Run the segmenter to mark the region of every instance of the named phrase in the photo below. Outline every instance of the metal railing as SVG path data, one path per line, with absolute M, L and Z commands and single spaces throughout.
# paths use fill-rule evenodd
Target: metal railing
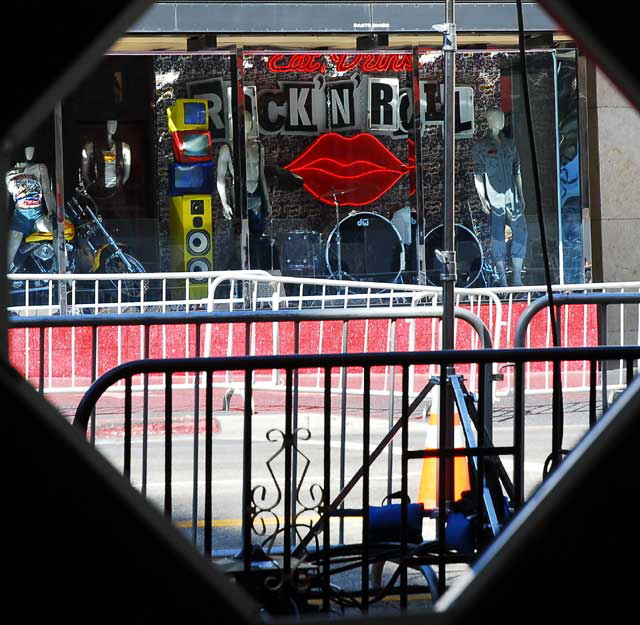
M 397 284 L 291 278 L 256 272 L 212 272 L 200 275 L 207 281 L 206 298 L 188 298 L 188 283 L 195 275 L 165 273 L 126 275 L 25 276 L 29 280 L 48 280 L 47 294 L 51 304 L 41 308 L 34 306 L 13 310 L 21 320 L 39 313 L 54 314 L 58 310 L 52 299 L 58 291 L 52 287 L 59 278 L 71 279 L 69 311 L 97 312 L 107 319 L 142 311 L 149 314 L 177 312 L 264 310 L 370 309 L 394 311 L 399 308 L 415 306 L 435 307 L 439 305 L 441 290 L 435 287 Z M 435 317 L 427 324 L 413 320 L 387 326 L 366 321 L 359 347 L 354 349 L 356 332 L 336 333 L 330 322 L 319 321 L 317 332 L 305 334 L 301 351 L 320 353 L 329 350 L 333 352 L 438 349 L 440 345 L 440 325 Z M 587 300 L 562 317 L 560 333 L 564 346 L 640 344 L 640 305 L 632 305 L 633 295 L 617 308 L 611 303 L 606 310 Z M 483 320 L 491 334 L 493 348 L 514 345 L 520 316 L 542 291 L 544 287 L 511 287 L 497 291 L 489 289 L 456 290 L 456 305 L 472 312 Z M 270 324 L 252 325 L 248 336 L 229 325 L 216 327 L 215 340 L 211 333 L 213 326 L 206 326 L 201 355 L 263 355 L 294 352 L 295 338 L 286 325 Z M 68 355 L 53 351 L 53 334 L 47 330 L 44 371 L 45 392 L 58 393 L 73 390 L 83 391 L 91 381 L 87 375 L 76 375 L 75 359 L 85 363 L 79 370 L 89 372 L 91 347 L 81 333 L 71 329 L 68 338 Z M 96 285 L 113 280 L 139 280 L 157 284 L 136 301 L 126 301 L 116 293 L 114 301 L 80 304 L 74 286 L 85 280 L 92 279 L 92 292 L 103 293 Z M 118 328 L 116 339 L 102 349 L 101 361 L 107 369 L 130 359 L 146 357 L 144 338 L 113 324 L 103 323 Z M 193 327 L 164 326 L 154 338 L 155 355 L 188 357 L 195 354 Z M 28 377 L 37 380 L 41 345 L 31 329 L 26 329 L 23 336 L 14 336 L 10 348 L 11 362 Z M 620 293 L 624 295 L 640 292 L 640 282 L 554 286 L 558 296 L 568 293 Z M 549 316 L 540 314 L 528 325 L 524 342 L 525 347 L 551 347 L 551 330 Z M 586 363 L 565 364 L 565 392 L 579 394 L 589 390 L 589 371 Z M 544 394 L 550 392 L 552 382 L 549 365 L 527 366 L 527 394 Z M 499 373 L 503 380 L 494 386 L 495 397 L 508 397 L 513 391 L 513 371 L 508 366 Z M 479 345 L 476 333 L 456 327 L 457 347 L 476 349 Z M 606 394 L 614 393 L 624 385 L 622 369 L 605 377 Z M 172 298 L 172 285 L 178 283 L 185 297 L 181 299 Z
M 610 332 L 606 337 L 598 335 L 598 322 L 596 313 L 590 314 L 591 306 L 585 301 L 579 316 L 563 319 L 561 333 L 565 338 L 571 336 L 575 344 L 565 346 L 587 346 L 596 344 L 621 345 L 625 344 L 624 335 L 631 333 L 635 335 L 634 344 L 640 343 L 640 326 L 637 322 L 637 315 L 640 311 L 640 305 L 630 326 L 622 310 L 619 310 L 617 335 Z M 519 304 L 524 310 L 541 297 L 545 297 L 546 285 L 538 286 L 512 287 L 501 288 L 498 292 L 506 310 L 503 339 L 500 345 L 518 345 L 522 343 L 521 339 L 516 339 L 516 330 L 521 312 L 516 309 Z M 553 285 L 552 290 L 556 295 L 585 294 L 594 293 L 611 294 L 640 293 L 640 282 L 618 282 L 563 285 Z M 531 332 L 527 332 L 525 346 L 551 347 L 551 329 L 547 317 L 544 326 L 539 333 L 544 339 L 532 339 Z M 579 324 L 576 331 L 575 324 Z
M 596 393 L 598 362 L 614 359 L 624 361 L 627 381 L 633 378 L 640 347 L 590 348 L 526 349 L 377 354 L 308 355 L 150 360 L 126 363 L 106 373 L 94 383 L 77 408 L 74 422 L 86 435 L 96 428 L 96 410 L 113 389 L 123 384 L 124 390 L 112 412 L 118 415 L 123 434 L 117 457 L 124 475 L 149 496 L 150 470 L 159 470 L 163 483 L 158 503 L 168 517 L 188 528 L 206 556 L 227 564 L 222 556 L 239 553 L 230 570 L 253 592 L 262 597 L 272 592 L 293 602 L 300 613 L 315 601 L 326 611 L 333 604 L 367 609 L 390 593 L 398 593 L 401 609 L 406 609 L 412 592 L 427 589 L 435 600 L 447 588 L 450 565 L 472 562 L 518 511 L 526 498 L 525 467 L 529 453 L 524 370 L 529 363 L 548 362 L 561 373 L 564 361 L 587 361 L 592 373 L 585 430 L 596 422 L 599 412 Z M 235 410 L 239 450 L 230 466 L 234 471 L 234 482 L 242 485 L 240 506 L 241 524 L 226 551 L 213 535 L 222 489 L 217 483 L 226 457 L 219 448 L 233 439 L 214 440 L 214 381 L 230 370 L 239 372 L 245 385 L 242 405 Z M 191 519 L 186 512 L 190 502 L 178 502 L 173 460 L 177 453 L 176 419 L 184 412 L 184 403 L 179 406 L 173 379 L 186 371 L 204 382 L 196 391 L 191 454 L 192 488 L 186 492 L 191 504 Z M 355 459 L 349 481 L 344 462 L 347 440 L 341 439 L 339 463 L 332 457 L 335 444 L 334 389 L 338 371 L 362 375 L 364 382 L 361 400 L 350 407 L 360 425 L 348 458 Z M 494 366 L 509 362 L 514 365 L 515 385 L 509 434 L 498 443 L 485 407 Z M 414 430 L 421 422 L 412 418 L 435 383 L 440 385 L 441 416 L 445 402 L 455 400 L 465 443 L 452 444 L 456 422 L 440 420 L 437 448 L 430 448 Z M 400 416 L 377 428 L 372 381 L 377 368 L 393 367 L 400 371 Z M 424 463 L 434 458 L 438 465 L 437 505 L 430 509 L 410 503 L 417 484 L 411 466 L 416 459 Z M 317 416 L 313 426 L 300 408 L 299 376 L 306 369 L 321 369 L 324 392 L 315 405 Z M 157 377 L 163 380 L 162 408 L 157 416 L 161 427 L 154 429 L 162 446 L 151 463 L 150 424 L 143 393 Z M 281 401 L 275 404 L 254 386 L 254 374 L 260 370 L 282 370 L 286 383 Z M 470 474 L 470 498 L 457 500 L 451 490 L 453 458 L 467 458 Z M 397 507 L 373 506 L 378 465 L 374 461 L 386 450 L 389 479 L 377 492 L 385 498 L 399 497 Z M 429 379 L 412 402 L 409 390 L 409 368 L 432 366 L 439 370 L 438 380 Z M 395 562 L 396 569 L 389 582 L 374 589 L 369 566 Z M 475 365 L 477 394 L 471 393 L 459 370 Z M 337 588 L 335 578 L 350 572 L 356 574 L 356 589 Z M 314 458 L 320 472 L 309 471 L 313 436 L 317 441 Z M 380 512 L 391 514 L 391 534 L 379 520 Z M 555 387 L 551 407 L 554 425 L 559 387 Z M 416 570 L 422 580 L 419 589 L 410 576 Z M 136 378 L 142 378 L 142 393 L 136 391 Z M 343 417 L 339 429 L 342 433 L 349 427 Z M 203 489 L 203 506 L 196 500 Z M 383 434 L 375 443 L 373 433 Z M 346 522 L 357 518 L 359 526 Z
M 61 280 L 67 281 L 69 294 L 68 309 L 70 314 L 83 313 L 117 314 L 143 311 L 160 312 L 201 309 L 228 310 L 270 308 L 327 308 L 352 306 L 356 307 L 414 305 L 424 299 L 438 299 L 442 291 L 437 287 L 420 285 L 287 277 L 257 270 L 194 273 L 96 274 L 15 274 L 8 276 L 11 282 L 20 281 L 23 293 L 19 305 L 10 306 L 10 312 L 22 316 L 39 316 L 59 313 L 56 283 Z M 519 315 L 524 308 L 544 293 L 546 286 L 536 285 L 523 287 L 457 289 L 457 306 L 470 304 L 478 309 L 485 304 L 491 304 L 485 321 L 492 331 L 494 346 L 508 346 L 512 344 Z M 640 281 L 575 285 L 554 285 L 555 293 L 620 292 L 640 292 Z M 580 319 L 572 318 L 572 325 L 580 324 L 579 332 L 573 327 L 573 334 L 581 340 L 581 345 L 595 344 L 597 329 L 595 319 L 590 317 L 586 307 Z M 148 285 L 146 289 L 137 288 L 138 298 L 126 298 L 122 288 L 122 282 L 135 282 Z M 621 313 L 619 321 L 620 337 L 631 330 L 640 339 L 640 324 L 633 323 L 632 329 Z M 542 329 L 530 346 L 550 347 L 550 331 Z M 200 297 L 189 297 L 190 285 L 199 286 Z M 625 344 L 622 340 L 609 336 L 608 344 Z M 36 293 L 42 301 L 37 302 Z
M 200 293 L 214 280 L 221 275 L 249 278 L 254 275 L 271 275 L 262 270 L 248 270 L 241 272 L 215 271 L 198 273 L 188 272 L 160 272 L 113 274 L 102 273 L 72 274 L 8 274 L 10 313 L 21 316 L 38 316 L 59 314 L 61 310 L 58 300 L 58 283 L 62 281 L 67 284 L 67 314 L 119 314 L 135 312 L 186 311 L 206 306 L 207 296 Z M 221 297 L 222 301 L 234 301 L 234 294 Z M 190 296 L 193 288 L 198 295 Z M 127 289 L 127 285 L 134 286 Z
M 353 308 L 297 310 L 215 311 L 211 312 L 124 314 L 113 316 L 67 316 L 10 318 L 12 332 L 23 330 L 24 336 L 11 335 L 10 352 L 14 365 L 18 366 L 14 355 L 17 351 L 25 355 L 21 373 L 41 392 L 51 395 L 85 391 L 101 372 L 130 360 L 153 357 L 171 357 L 171 349 L 167 337 L 172 327 L 184 333 L 183 342 L 172 347 L 182 356 L 223 356 L 290 353 L 336 353 L 377 351 L 381 348 L 392 351 L 404 351 L 398 338 L 402 330 L 406 350 L 438 348 L 436 324 L 443 314 L 442 307 L 425 305 L 388 308 Z M 492 346 L 489 330 L 480 318 L 465 308 L 455 308 L 456 318 L 470 328 L 466 334 L 460 329 L 459 335 L 468 337 L 468 345 L 479 348 Z M 281 374 L 275 370 L 253 378 L 257 388 L 280 390 L 284 387 Z M 243 385 L 230 370 L 217 384 L 225 389 L 227 403 L 234 392 L 242 392 Z M 323 392 L 319 371 L 306 371 L 300 387 L 307 392 Z M 375 392 L 385 394 L 394 384 L 394 371 L 388 368 L 377 378 Z M 431 324 L 429 342 L 416 339 L 415 323 Z M 434 374 L 427 370 L 412 370 L 411 390 L 420 384 L 422 377 Z M 186 374 L 179 384 L 180 388 L 193 388 L 197 379 Z M 258 343 L 256 336 L 260 327 L 270 330 L 269 340 Z M 376 323 L 385 325 L 376 336 L 384 342 L 373 342 L 371 327 Z M 361 394 L 362 384 L 343 388 L 345 394 Z M 413 324 L 413 331 L 400 327 L 401 320 Z M 58 374 L 53 373 L 53 361 L 58 361 Z
M 397 306 L 420 305 L 427 300 L 436 305 L 441 292 L 439 287 L 397 283 L 384 283 L 322 278 L 302 278 L 273 275 L 265 271 L 249 271 L 150 273 L 126 274 L 14 274 L 7 276 L 11 283 L 18 281 L 22 286 L 22 295 L 8 308 L 11 314 L 21 316 L 39 316 L 60 314 L 55 285 L 62 280 L 66 281 L 68 294 L 67 314 L 126 314 L 134 312 L 171 312 L 201 310 L 232 310 L 332 308 L 362 307 L 393 308 Z M 489 289 L 458 289 L 456 306 L 467 306 L 477 313 L 487 307 L 486 324 L 497 329 L 493 334 L 493 345 L 500 345 L 501 310 L 499 298 Z M 122 283 L 139 285 L 131 289 L 137 296 L 128 296 Z M 191 287 L 195 287 L 200 296 L 190 298 Z
M 145 316 L 178 311 L 200 312 L 205 309 L 216 312 L 263 311 L 295 311 L 373 309 L 387 311 L 389 321 L 386 326 L 354 312 L 349 317 L 363 319 L 363 331 L 351 332 L 348 323 L 337 331 L 330 321 L 320 320 L 313 334 L 306 333 L 300 351 L 314 353 L 360 351 L 438 349 L 440 345 L 440 322 L 430 312 L 418 316 L 432 319 L 428 324 L 408 318 L 404 324 L 391 320 L 398 308 L 420 307 L 438 309 L 439 288 L 397 284 L 308 279 L 273 276 L 265 272 L 212 272 L 197 274 L 208 282 L 209 298 L 179 300 L 166 298 L 170 285 L 183 281 L 182 290 L 188 292 L 187 280 L 194 278 L 194 274 L 74 275 L 69 289 L 71 301 L 69 312 L 98 312 L 103 320 L 99 325 L 118 328 L 105 346 L 93 344 L 83 330 L 85 314 L 77 316 L 76 328 L 69 324 L 69 334 L 56 342 L 52 329 L 57 322 L 49 323 L 45 317 L 31 317 L 38 310 L 57 319 L 57 306 L 24 308 L 12 317 L 14 328 L 23 328 L 23 336 L 14 332 L 10 347 L 10 362 L 47 394 L 85 391 L 92 379 L 87 375 L 97 358 L 102 368 L 110 368 L 128 360 L 147 357 L 150 353 L 144 336 L 123 330 L 124 326 L 144 326 L 131 316 L 143 310 Z M 238 324 L 217 325 L 215 336 L 211 334 L 213 326 L 207 324 L 201 352 L 190 318 L 186 318 L 182 328 L 173 321 L 162 325 L 154 338 L 154 356 L 243 355 L 290 353 L 297 350 L 298 338 L 277 321 L 247 326 L 247 332 L 237 330 Z M 162 284 L 150 290 L 166 294 L 160 299 L 144 299 L 142 292 L 139 301 L 124 301 L 119 290 L 117 300 L 101 306 L 96 302 L 77 303 L 75 286 L 90 278 L 106 285 L 115 278 Z M 497 297 L 489 291 L 467 289 L 458 293 L 456 304 L 482 318 L 492 330 L 492 346 L 499 346 L 502 312 Z M 478 334 L 455 322 L 459 348 L 478 348 L 481 344 Z M 26 276 L 50 280 L 48 294 L 50 301 L 56 292 L 51 286 L 59 276 Z M 49 325 L 47 332 L 34 336 L 32 328 Z M 109 321 L 120 315 L 134 323 L 113 323 Z M 273 384 L 282 384 L 274 374 Z M 230 379 L 228 388 L 233 391 L 234 384 Z M 67 354 L 61 350 L 66 343 Z M 96 286 L 96 296 L 102 291 Z M 34 323 L 22 321 L 31 318 Z
M 598 342 L 604 344 L 607 340 L 607 308 L 618 304 L 623 312 L 625 305 L 633 304 L 640 305 L 640 292 L 623 292 L 613 293 L 597 292 L 573 293 L 560 293 L 553 296 L 553 304 L 556 310 L 556 321 L 560 326 L 562 310 L 580 305 L 588 305 L 596 308 L 598 325 Z M 609 362 L 605 359 L 599 362 L 602 409 L 606 411 L 609 404 L 609 391 L 623 389 L 628 385 L 630 373 L 627 363 L 622 359 L 618 360 L 617 382 L 612 385 L 609 380 Z M 522 314 L 517 324 L 514 341 L 516 349 L 525 346 L 530 325 L 538 313 L 549 308 L 551 304 L 549 297 L 546 295 L 534 301 Z M 552 451 L 548 458 L 549 467 L 557 466 L 566 451 L 563 446 L 564 424 L 562 407 L 559 405 L 554 408 L 554 425 L 552 439 Z M 564 362 L 562 373 L 555 367 L 550 371 L 546 368 L 544 389 L 553 391 L 553 401 L 557 403 L 563 389 L 563 379 L 567 379 L 571 373 L 568 369 L 568 363 Z M 589 367 L 589 382 L 587 386 L 590 394 L 595 393 L 595 379 L 596 373 L 590 363 L 584 361 L 583 370 Z M 590 417 L 591 426 L 595 420 L 593 413 Z M 570 314 L 564 314 L 564 320 L 568 319 Z M 524 375 L 531 375 L 531 371 L 527 371 Z M 557 336 L 562 336 L 560 330 Z
M 572 317 L 569 311 L 562 315 L 563 310 L 582 307 L 583 312 L 587 307 L 592 309 L 597 331 L 597 345 L 609 345 L 611 340 L 608 321 L 610 307 L 619 306 L 617 317 L 620 341 L 624 344 L 625 334 L 625 313 L 631 305 L 636 305 L 640 314 L 640 291 L 593 292 L 580 292 L 558 293 L 554 295 L 553 300 L 559 327 L 558 336 L 562 337 L 565 345 L 568 341 L 568 327 Z M 529 336 L 531 324 L 536 316 L 550 306 L 548 295 L 544 295 L 531 303 L 522 313 L 515 328 L 514 348 L 526 347 L 530 342 Z M 610 365 L 604 360 L 601 364 L 602 372 L 602 400 L 606 410 L 609 392 L 624 388 L 626 384 L 624 363 L 620 361 L 617 368 L 617 380 L 612 383 L 609 377 Z M 589 372 L 586 365 L 570 372 L 567 364 L 563 372 L 566 380 L 570 377 L 574 380 L 567 385 L 569 390 L 587 391 L 591 385 L 587 378 Z M 554 382 L 548 366 L 539 377 L 542 381 L 537 392 L 549 392 Z M 550 316 L 546 315 L 546 326 L 550 327 Z M 637 334 L 637 340 L 633 344 L 640 344 L 640 334 Z M 527 374 L 532 375 L 530 367 Z

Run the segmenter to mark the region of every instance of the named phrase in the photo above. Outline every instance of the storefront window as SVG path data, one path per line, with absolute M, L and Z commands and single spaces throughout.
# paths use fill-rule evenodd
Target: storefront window
M 211 270 L 260 269 L 289 276 L 440 285 L 441 266 L 435 251 L 442 248 L 443 162 L 443 56 L 440 50 L 317 52 L 247 51 L 240 55 L 224 52 L 107 55 L 99 66 L 62 104 L 64 198 L 72 202 L 79 186 L 92 197 L 105 230 L 127 250 L 133 270 L 196 272 Z M 507 51 L 462 51 L 456 55 L 456 172 L 455 205 L 459 287 L 544 284 L 544 273 L 531 154 L 524 111 L 519 53 Z M 555 283 L 584 282 L 576 51 L 543 50 L 527 52 L 533 124 L 552 277 Z M 48 167 L 51 191 L 57 156 L 53 118 L 29 142 L 34 160 Z M 74 258 L 69 270 L 76 272 L 123 270 L 120 265 L 101 266 L 98 251 L 90 258 Z M 206 282 L 192 283 L 190 298 L 206 296 Z M 244 142 L 234 141 L 233 128 L 246 135 Z M 420 117 L 416 119 L 413 108 L 419 99 Z M 26 161 L 22 147 L 15 163 Z M 413 96 L 415 76 L 421 94 Z
M 227 219 L 215 187 L 215 165 L 220 147 L 229 141 L 230 115 L 230 57 L 228 53 L 106 56 L 100 68 L 65 103 L 63 111 L 65 122 L 65 171 L 71 181 L 79 169 L 86 188 L 96 202 L 106 227 L 124 242 L 147 271 L 197 272 L 240 268 L 238 220 Z M 189 298 L 206 297 L 207 281 L 190 280 Z M 177 281 L 168 296 L 179 299 L 186 295 L 184 281 Z
M 153 81 L 152 58 L 147 56 L 106 56 L 101 63 L 67 98 L 62 104 L 63 144 L 65 197 L 70 203 L 76 199 L 78 185 L 82 184 L 95 203 L 95 212 L 99 215 L 106 230 L 148 271 L 159 270 L 157 202 L 154 194 L 156 153 L 152 124 Z M 94 267 L 87 259 L 78 259 L 76 271 L 87 272 Z
M 577 55 L 574 50 L 556 52 L 558 103 L 559 191 L 560 203 L 559 220 L 560 218 L 562 271 L 565 283 L 569 284 L 586 282 L 586 260 L 584 252 L 580 168 L 580 157 L 577 71 Z
M 244 55 L 244 87 L 248 95 L 247 118 L 250 129 L 246 140 L 248 224 L 252 267 L 280 271 L 285 275 L 385 282 L 412 282 L 416 280 L 415 213 L 414 202 L 415 180 L 411 149 L 406 126 L 408 105 L 407 82 L 412 76 L 412 55 L 404 53 L 281 53 L 251 52 Z
M 228 52 L 184 55 L 163 55 L 152 58 L 155 82 L 155 141 L 157 152 L 157 172 L 156 195 L 159 212 L 159 249 L 163 270 L 194 272 L 240 269 L 240 219 L 225 207 L 222 200 L 232 194 L 229 181 L 219 175 L 221 154 L 228 149 L 231 141 L 231 58 Z M 199 283 L 191 280 L 189 297 L 196 298 L 207 297 L 208 286 L 206 280 Z
M 545 279 L 530 148 L 522 92 L 520 55 L 508 52 L 458 52 L 456 63 L 456 232 L 459 268 L 457 285 L 494 287 L 544 284 Z M 583 272 L 577 158 L 575 53 L 569 51 L 559 63 L 555 51 L 528 52 L 529 89 L 533 111 L 533 131 L 536 145 L 542 204 L 553 282 L 584 282 Z M 443 57 L 440 52 L 424 50 L 419 57 L 422 109 L 422 148 L 425 219 L 425 257 L 427 281 L 435 283 L 440 270 L 434 251 L 441 245 L 443 134 Z M 565 209 L 576 217 L 562 219 Z

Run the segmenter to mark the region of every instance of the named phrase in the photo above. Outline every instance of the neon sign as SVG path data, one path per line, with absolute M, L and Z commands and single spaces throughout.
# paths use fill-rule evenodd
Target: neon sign
M 301 53 L 289 55 L 279 54 L 270 56 L 267 62 L 267 69 L 272 72 L 279 73 L 287 72 L 324 73 L 333 68 L 337 72 L 347 72 L 358 69 L 365 73 L 372 72 L 391 72 L 412 71 L 413 67 L 412 55 L 408 54 L 374 54 L 370 53 L 342 55 L 338 54 L 306 54 Z M 334 67 L 328 68 L 328 60 Z
M 302 177 L 305 189 L 323 203 L 332 205 L 336 199 L 341 206 L 362 206 L 374 202 L 411 171 L 411 166 L 402 162 L 372 134 L 361 133 L 349 138 L 336 133 L 327 133 L 322 135 L 285 168 Z

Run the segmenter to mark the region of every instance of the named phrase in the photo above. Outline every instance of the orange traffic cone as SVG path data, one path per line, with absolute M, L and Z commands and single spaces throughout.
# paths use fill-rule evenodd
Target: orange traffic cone
M 438 507 L 438 470 L 439 458 L 423 458 L 422 469 L 418 493 L 417 501 L 424 504 L 425 509 L 434 509 Z M 460 500 L 462 492 L 470 490 L 470 477 L 467 457 L 456 456 L 453 464 L 454 478 L 454 500 Z M 438 424 L 438 414 L 432 411 L 429 416 L 429 423 L 427 428 L 425 449 L 439 449 Z M 454 412 L 454 448 L 465 448 L 465 441 L 458 413 Z

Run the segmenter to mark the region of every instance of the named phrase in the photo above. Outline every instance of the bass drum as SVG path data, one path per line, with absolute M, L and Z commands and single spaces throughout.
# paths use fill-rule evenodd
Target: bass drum
M 313 231 L 301 231 L 278 233 L 277 238 L 280 256 L 282 274 L 286 276 L 311 277 L 311 278 L 324 277 L 324 271 L 322 267 L 322 243 L 320 233 Z
M 338 228 L 340 237 L 342 275 L 344 279 L 377 282 L 397 282 L 404 267 L 404 251 L 401 236 L 389 220 L 376 213 L 370 212 L 359 212 L 350 214 L 339 222 L 333 229 L 327 238 L 325 258 L 330 276 L 335 279 L 340 277 L 338 258 Z
M 455 224 L 455 243 L 457 266 L 457 278 L 455 286 L 461 288 L 470 287 L 477 283 L 481 276 L 482 271 L 483 257 L 482 247 L 475 234 L 464 226 Z M 428 232 L 425 238 L 425 261 L 426 279 L 429 284 L 436 286 L 441 286 L 440 275 L 442 271 L 442 263 L 436 258 L 436 250 L 444 250 L 443 237 L 444 227 L 440 225 Z

